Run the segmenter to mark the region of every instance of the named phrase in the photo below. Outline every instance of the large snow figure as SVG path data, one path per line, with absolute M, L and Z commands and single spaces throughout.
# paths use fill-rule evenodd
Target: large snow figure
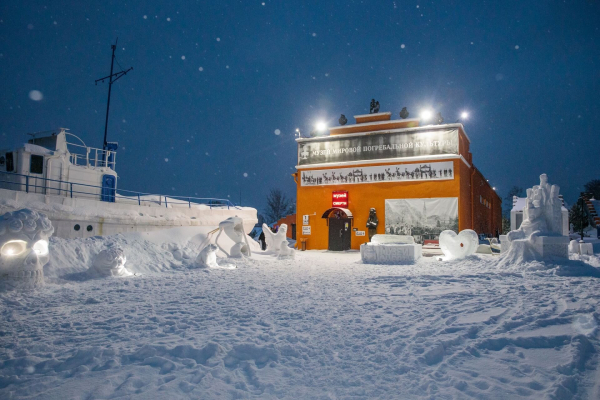
M 460 259 L 473 254 L 477 251 L 479 243 L 478 235 L 475 231 L 468 229 L 462 231 L 457 235 L 453 230 L 445 230 L 440 233 L 439 238 L 439 242 L 440 248 L 446 257 L 453 259 Z
M 523 212 L 523 221 L 519 229 L 509 232 L 506 236 L 507 241 L 503 245 L 503 252 L 509 252 L 513 253 L 506 258 L 518 261 L 524 261 L 532 259 L 551 257 L 568 257 L 568 237 L 562 236 L 562 202 L 559 197 L 559 185 L 550 185 L 546 174 L 541 174 L 540 179 L 540 184 L 527 189 L 526 203 Z
M 555 185 L 549 186 L 546 173 L 540 176 L 540 185 L 537 185 L 527 190 L 527 195 L 526 204 L 523 210 L 523 222 L 517 231 L 511 231 L 508 235 L 508 240 L 522 239 L 530 237 L 536 231 L 539 235 L 556 236 L 562 236 L 562 215 L 561 211 L 562 203 L 559 197 L 559 186 Z
M 44 214 L 28 209 L 23 209 L 4 214 L 0 219 L 0 288 L 7 289 L 31 289 L 44 284 L 43 266 L 49 261 L 48 240 L 53 233 L 54 229 L 49 219 Z
M 229 257 L 234 257 L 239 258 L 243 256 L 250 256 L 251 254 L 250 246 L 247 239 L 247 236 L 244 231 L 242 218 L 237 217 L 231 217 L 219 223 L 219 233 L 215 241 L 216 245 Z M 219 246 L 218 239 L 222 232 L 224 232 L 235 243 L 231 248 L 229 253 Z
M 111 247 L 101 251 L 101 252 L 97 254 L 90 269 L 91 273 L 98 276 L 130 276 L 133 274 L 125 268 L 126 258 L 122 249 L 118 247 Z
M 287 240 L 287 224 L 281 224 L 277 233 L 273 233 L 267 225 L 263 223 L 263 231 L 265 235 L 265 242 L 267 246 L 267 251 L 272 251 L 277 255 L 283 257 L 294 257 L 295 253 L 293 249 L 289 248 Z

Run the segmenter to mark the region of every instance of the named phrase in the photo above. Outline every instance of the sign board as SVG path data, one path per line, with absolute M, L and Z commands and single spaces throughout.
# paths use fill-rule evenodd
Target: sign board
M 365 236 L 365 231 L 356 231 L 356 236 Z
M 320 186 L 345 184 L 355 184 L 397 182 L 422 181 L 449 180 L 453 180 L 455 176 L 454 165 L 453 161 L 444 161 L 442 162 L 428 162 L 405 164 L 386 165 L 365 167 L 347 168 L 324 169 L 301 171 L 301 186 Z
M 311 226 L 302 226 L 302 234 L 305 235 L 311 235 Z
M 403 130 L 395 132 L 374 133 L 349 137 L 345 135 L 328 136 L 324 138 L 300 140 L 298 144 L 298 166 L 306 165 L 363 161 L 422 156 L 453 154 L 459 154 L 459 147 L 458 140 L 459 136 L 457 128 L 432 128 L 427 130 L 409 131 Z
M 346 191 L 335 191 L 333 192 L 332 193 L 332 207 L 347 208 L 348 208 L 348 192 Z
M 303 225 L 308 225 L 309 223 L 309 215 L 303 215 Z

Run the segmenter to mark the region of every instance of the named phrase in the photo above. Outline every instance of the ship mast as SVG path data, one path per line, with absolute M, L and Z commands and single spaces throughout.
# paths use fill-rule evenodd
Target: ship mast
M 111 45 L 112 53 L 111 62 L 110 75 L 98 79 L 94 82 L 97 86 L 98 80 L 104 82 L 105 78 L 109 80 L 108 96 L 107 105 L 105 124 L 103 146 L 103 150 L 107 150 L 107 144 L 108 146 L 107 137 L 107 129 L 108 123 L 110 102 L 112 85 L 115 82 L 121 77 L 126 74 L 134 68 L 132 67 L 124 71 L 123 71 L 121 66 L 121 71 L 113 73 L 115 57 L 115 53 L 116 47 L 118 40 L 117 38 L 114 45 Z

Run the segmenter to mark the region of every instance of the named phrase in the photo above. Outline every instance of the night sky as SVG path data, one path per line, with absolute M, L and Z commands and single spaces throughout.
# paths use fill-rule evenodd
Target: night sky
M 94 85 L 94 80 L 109 74 L 111 45 L 118 36 L 117 60 L 122 67 L 135 69 L 113 85 L 108 140 L 120 142 L 117 163 L 120 188 L 147 192 L 204 197 L 229 197 L 237 204 L 241 190 L 243 204 L 263 209 L 268 189 L 280 188 L 292 197 L 296 195 L 292 175 L 296 161 L 295 128 L 307 134 L 320 118 L 335 126 L 342 112 L 354 123 L 353 116 L 368 113 L 371 97 L 380 101 L 382 111 L 392 111 L 394 120 L 405 105 L 415 118 L 425 106 L 441 112 L 447 122 L 455 122 L 460 112 L 467 109 L 471 117 L 465 124 L 475 164 L 504 197 L 510 186 L 532 187 L 544 171 L 572 203 L 587 181 L 600 176 L 600 2 L 594 0 L 550 1 L 337 1 L 217 1 L 124 2 L 120 1 L 2 1 L 0 5 L 0 148 L 27 140 L 25 133 L 67 127 L 92 147 L 102 147 L 108 84 Z

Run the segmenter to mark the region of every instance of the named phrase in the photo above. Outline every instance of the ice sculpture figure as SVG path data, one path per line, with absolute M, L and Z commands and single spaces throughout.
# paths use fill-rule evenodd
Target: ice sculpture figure
M 468 229 L 461 231 L 457 236 L 456 232 L 449 230 L 442 231 L 439 236 L 439 243 L 441 251 L 443 252 L 445 256 L 451 259 L 460 259 L 468 256 L 474 254 L 477 250 L 479 243 L 478 235 L 475 231 Z
M 540 179 L 540 184 L 527 189 L 526 203 L 523 212 L 523 221 L 519 229 L 509 232 L 506 236 L 506 242 L 503 246 L 503 252 L 511 253 L 508 258 L 515 260 L 519 260 L 555 257 L 568 258 L 569 237 L 562 236 L 562 202 L 559 197 L 559 185 L 550 185 L 546 174 L 541 174 Z
M 95 275 L 100 276 L 117 276 L 121 277 L 134 275 L 125 268 L 125 264 L 127 260 L 123 250 L 118 247 L 110 247 L 101 251 L 95 256 L 90 272 Z
M 199 267 L 204 268 L 219 268 L 219 265 L 217 264 L 217 260 L 216 256 L 217 246 L 213 244 L 209 244 L 203 248 L 198 255 L 196 259 L 196 263 Z
M 49 219 L 44 214 L 28 209 L 23 209 L 12 212 L 7 212 L 0 219 L 0 287 L 4 289 L 29 289 L 44 285 L 43 267 L 49 260 L 48 239 L 53 234 L 54 229 Z
M 508 233 L 508 240 L 522 239 L 530 237 L 536 231 L 537 235 L 556 236 L 562 236 L 562 214 L 561 212 L 562 202 L 559 197 L 559 186 L 555 185 L 549 186 L 546 173 L 540 176 L 540 185 L 537 185 L 527 190 L 527 197 L 525 206 L 523 210 L 523 221 L 519 229 Z
M 265 235 L 265 242 L 267 246 L 267 251 L 272 251 L 277 255 L 283 257 L 294 257 L 295 253 L 293 249 L 288 246 L 287 237 L 287 224 L 281 224 L 277 233 L 273 233 L 269 227 L 265 224 L 263 224 L 263 231 Z
M 234 257 L 239 258 L 243 256 L 250 256 L 251 252 L 247 237 L 244 231 L 242 218 L 235 216 L 237 217 L 231 217 L 219 223 L 219 233 L 215 241 L 218 247 L 229 257 Z M 231 248 L 229 253 L 222 248 L 218 243 L 218 239 L 223 231 L 235 243 Z

